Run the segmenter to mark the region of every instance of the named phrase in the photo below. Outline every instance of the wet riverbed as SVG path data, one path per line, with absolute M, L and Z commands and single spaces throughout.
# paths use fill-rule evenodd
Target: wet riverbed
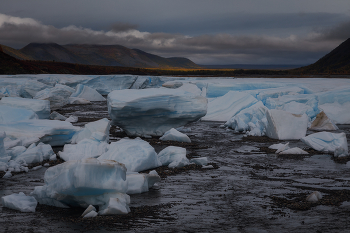
M 350 168 L 345 161 L 335 162 L 331 155 L 313 152 L 306 156 L 291 155 L 287 156 L 279 156 L 265 148 L 280 141 L 264 138 L 247 138 L 221 127 L 219 122 L 196 122 L 185 126 L 192 131 L 186 133 L 191 139 L 193 143 L 164 143 L 155 138 L 147 140 L 155 147 L 157 152 L 169 145 L 186 146 L 188 157 L 208 157 L 210 164 L 214 167 L 205 169 L 192 165 L 186 168 L 174 170 L 163 167 L 156 169 L 162 177 L 161 181 L 147 193 L 131 195 L 131 213 L 125 216 L 100 216 L 93 219 L 85 219 L 79 218 L 84 209 L 63 209 L 39 205 L 35 213 L 24 213 L 0 207 L 0 232 L 71 232 L 75 231 L 122 232 L 317 232 L 349 232 L 350 218 Z M 46 167 L 29 173 L 18 174 L 7 180 L 0 178 L 0 196 L 21 192 L 28 194 L 38 185 L 43 185 L 43 177 Z M 59 111 L 66 116 L 75 115 L 80 117 L 79 125 L 108 116 L 105 102 L 82 106 L 68 106 Z M 322 193 L 323 199 L 315 204 L 306 203 L 306 197 L 315 190 Z M 126 136 L 114 126 L 111 131 L 111 140 L 114 141 Z M 306 148 L 306 145 L 299 141 L 289 141 L 292 147 Z M 350 127 L 341 125 L 339 132 L 346 132 L 348 140 L 350 136 Z

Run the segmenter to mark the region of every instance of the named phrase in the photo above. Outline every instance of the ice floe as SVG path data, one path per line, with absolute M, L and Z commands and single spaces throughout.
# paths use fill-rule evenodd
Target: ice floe
M 108 151 L 109 145 L 109 144 L 103 141 L 102 142 L 91 139 L 84 139 L 75 144 L 68 144 L 64 145 L 63 151 L 59 151 L 59 155 L 63 160 L 68 161 L 73 160 L 77 160 L 89 158 L 98 157 Z
M 181 147 L 171 146 L 166 147 L 166 148 L 159 152 L 158 157 L 161 164 L 167 166 L 171 168 L 179 167 L 183 167 L 191 163 L 190 162 L 187 158 L 186 155 L 186 149 Z
M 40 100 L 23 98 L 15 97 L 5 97 L 1 99 L 0 104 L 14 107 L 27 109 L 31 110 L 37 115 L 39 119 L 49 119 L 50 113 L 50 102 L 47 100 Z
M 73 143 L 77 143 L 82 140 L 85 139 L 93 139 L 99 141 L 103 141 L 108 142 L 109 140 L 110 121 L 108 119 L 104 118 L 103 119 L 93 122 L 91 122 L 85 125 L 84 128 L 77 132 L 72 138 L 71 142 Z
M 0 124 L 6 124 L 6 123 L 22 121 L 34 119 L 38 119 L 38 117 L 36 113 L 31 110 L 23 108 L 14 107 L 5 105 L 0 105 Z
M 34 99 L 49 100 L 50 102 L 51 109 L 55 110 L 69 103 L 69 97 L 76 91 L 72 88 L 64 85 L 58 84 L 57 84 L 53 87 L 47 88 L 36 93 L 37 94 L 33 97 Z
M 112 124 L 116 125 L 122 128 L 128 135 L 145 136 L 149 135 L 154 136 L 162 136 L 164 133 L 172 128 L 177 128 L 191 122 L 198 120 L 206 114 L 207 110 L 207 98 L 200 96 L 196 96 L 191 93 L 176 89 L 158 88 L 149 88 L 151 89 L 133 90 L 119 90 L 111 92 L 108 96 L 108 108 L 109 114 L 112 119 Z
M 78 84 L 75 91 L 70 97 L 81 98 L 90 101 L 105 101 L 106 99 L 99 93 L 94 89 L 84 85 L 80 84 Z

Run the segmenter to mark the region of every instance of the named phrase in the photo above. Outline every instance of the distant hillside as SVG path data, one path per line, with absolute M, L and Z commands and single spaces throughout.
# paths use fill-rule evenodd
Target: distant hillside
M 202 65 L 198 64 L 202 67 L 212 69 L 262 69 L 267 70 L 265 69 L 272 70 L 282 70 L 300 68 L 298 67 L 306 66 L 304 65 L 287 65 L 280 64 L 276 65 L 270 64 L 272 65 L 263 65 L 245 64 L 239 64 L 221 65 Z
M 308 74 L 350 74 L 350 38 L 349 38 L 329 53 L 320 59 L 315 63 L 308 66 L 293 70 L 293 73 Z
M 31 43 L 20 50 L 16 50 L 6 46 L 3 46 L 4 52 L 19 59 L 28 60 L 53 61 L 58 62 L 65 62 L 69 63 L 90 65 L 111 66 L 133 67 L 144 68 L 187 68 L 196 69 L 201 67 L 186 58 L 165 58 L 136 49 L 130 49 L 120 45 L 80 45 L 76 44 L 64 45 L 63 46 L 53 43 Z

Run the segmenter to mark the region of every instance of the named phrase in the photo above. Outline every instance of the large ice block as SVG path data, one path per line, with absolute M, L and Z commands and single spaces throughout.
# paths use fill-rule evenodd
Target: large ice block
M 112 124 L 119 126 L 129 135 L 139 135 L 137 136 L 147 135 L 162 136 L 164 133 L 172 128 L 177 128 L 191 122 L 198 120 L 206 114 L 207 110 L 207 98 L 200 96 L 196 96 L 191 93 L 176 89 L 160 88 L 149 88 L 151 89 L 133 90 L 119 90 L 111 92 L 108 96 L 108 108 L 109 114 L 112 119 Z
M 40 143 L 36 146 L 35 144 L 31 144 L 35 146 L 30 147 L 24 152 L 16 156 L 15 161 L 18 161 L 23 160 L 28 164 L 36 163 L 41 162 L 44 160 L 48 160 L 54 153 L 51 146 L 47 144 L 41 143 Z
M 98 159 L 101 160 L 113 160 L 124 164 L 128 172 L 138 172 L 154 168 L 161 166 L 161 164 L 158 158 L 157 154 L 152 146 L 147 142 L 139 138 L 134 139 L 121 139 L 120 141 L 111 143 L 108 151 L 100 156 Z
M 219 97 L 208 103 L 208 107 L 207 114 L 201 120 L 208 121 L 227 121 L 238 113 L 244 109 L 248 108 L 259 101 L 251 95 L 247 93 L 237 92 L 233 91 L 229 91 L 228 93 L 221 97 Z
M 10 106 L 14 107 L 23 108 L 31 110 L 37 114 L 40 120 L 41 119 L 49 119 L 50 111 L 50 102 L 47 100 L 31 99 L 15 97 L 3 97 L 0 102 L 1 104 Z
M 94 139 L 98 141 L 103 141 L 108 142 L 109 140 L 110 121 L 108 119 L 104 118 L 97 121 L 86 124 L 83 129 L 82 129 L 74 135 L 72 139 L 72 143 L 77 143 L 82 140 L 85 139 Z
M 302 115 L 298 115 L 290 113 L 285 111 L 279 110 L 268 110 L 266 113 L 266 117 L 268 122 L 266 130 L 266 135 L 271 138 L 275 139 L 284 140 L 296 140 L 300 139 L 306 135 L 307 128 L 308 122 L 308 118 L 306 114 Z
M 45 89 L 53 87 L 40 82 L 39 82 L 35 80 L 27 80 L 26 82 L 22 84 L 19 91 L 20 97 L 27 98 L 32 98 L 39 92 Z
M 9 106 L 7 105 L 0 105 L 0 124 L 10 123 L 15 122 L 21 121 L 34 119 L 38 119 L 38 117 L 36 113 L 31 110 L 23 108 Z
M 341 155 L 345 156 L 348 155 L 348 147 L 346 135 L 345 133 L 338 133 L 322 132 L 318 132 L 320 133 L 315 133 L 302 138 L 301 137 L 301 141 L 302 141 L 309 146 L 318 151 L 331 152 L 333 153 L 337 151 L 336 155 Z M 340 149 L 343 153 L 339 153 Z
M 162 165 L 167 165 L 172 168 L 177 167 L 182 167 L 186 165 L 190 164 L 190 163 L 186 156 L 186 149 L 181 147 L 171 146 L 166 147 L 166 148 L 159 152 L 158 156 L 160 161 Z
M 80 84 L 78 84 L 76 88 L 74 93 L 70 96 L 72 97 L 81 98 L 91 101 L 105 101 L 106 99 L 99 93 L 94 89 L 84 85 Z
M 126 178 L 128 182 L 128 187 L 127 194 L 135 194 L 139 193 L 148 192 L 151 187 L 157 182 L 160 182 L 161 180 L 159 176 L 156 171 L 152 170 L 149 174 L 133 172 L 127 172 Z
M 4 124 L 2 122 L 0 125 L 0 131 L 5 131 L 8 137 L 23 139 L 24 138 L 32 139 L 30 140 L 35 141 L 39 140 L 42 142 L 47 143 L 53 146 L 58 146 L 63 145 L 70 142 L 73 136 L 76 132 L 80 130 L 80 127 L 75 127 L 70 123 L 65 121 L 51 120 L 28 120 L 30 121 L 12 122 Z M 26 143 L 22 140 L 22 146 Z

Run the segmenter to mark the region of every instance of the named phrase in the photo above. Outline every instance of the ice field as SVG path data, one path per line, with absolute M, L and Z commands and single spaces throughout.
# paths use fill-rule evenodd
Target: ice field
M 273 163 L 280 167 L 285 165 L 277 158 L 298 158 L 305 170 L 305 174 L 312 173 L 307 167 L 320 166 L 320 162 L 332 167 L 332 174 L 338 174 L 344 189 L 335 184 L 336 180 L 330 177 L 333 189 L 350 191 L 345 179 L 340 174 L 350 168 L 348 144 L 349 131 L 346 125 L 350 124 L 350 79 L 304 78 L 223 78 L 181 77 L 153 77 L 125 75 L 107 75 L 103 76 L 85 75 L 10 75 L 0 77 L 0 169 L 4 190 L 0 193 L 2 206 L 24 212 L 35 212 L 36 204 L 53 206 L 59 208 L 85 208 L 84 218 L 93 218 L 105 215 L 126 215 L 132 211 L 134 195 L 136 205 L 151 204 L 147 197 L 161 186 L 169 188 L 156 204 L 173 202 L 183 197 L 169 198 L 177 176 L 181 182 L 193 184 L 197 182 L 205 186 L 208 178 L 201 178 L 197 171 L 194 175 L 194 180 L 190 181 L 182 174 L 164 180 L 154 169 L 182 169 L 193 166 L 204 171 L 212 171 L 216 174 L 208 177 L 219 176 L 223 179 L 235 179 L 240 189 L 244 179 L 252 189 L 252 178 L 242 164 L 247 159 L 249 163 L 264 167 L 274 153 Z M 23 190 L 16 188 L 6 188 L 6 184 L 12 180 L 39 175 L 44 181 Z M 317 184 L 314 191 L 320 191 L 306 200 L 321 204 L 324 196 L 322 182 L 312 182 L 313 177 L 308 176 L 309 182 Z M 272 168 L 272 173 L 288 171 L 294 179 L 305 179 L 289 170 L 296 165 L 287 160 L 288 167 Z M 50 162 L 58 160 L 64 162 L 48 167 L 30 168 L 32 164 Z M 111 138 L 112 126 L 114 131 L 125 136 Z M 191 144 L 208 145 L 208 149 L 198 149 Z M 74 108 L 73 113 L 65 114 L 61 109 Z M 283 197 L 287 190 L 280 190 L 278 195 Z M 93 120 L 83 120 L 90 115 L 94 115 Z M 251 192 L 262 198 L 257 189 Z M 241 199 L 241 205 L 252 205 Z M 316 176 L 326 177 L 319 170 Z M 210 194 L 202 199 L 210 201 Z M 233 175 L 234 171 L 239 171 L 240 176 Z M 212 167 L 214 161 L 220 168 Z M 258 185 L 261 192 L 268 192 Z M 235 142 L 242 147 L 236 149 Z M 341 205 L 349 201 L 345 198 Z M 323 158 L 318 162 L 317 155 Z M 201 210 L 193 208 L 194 213 Z M 191 198 L 186 202 L 194 203 Z M 241 164 L 237 167 L 232 162 Z

